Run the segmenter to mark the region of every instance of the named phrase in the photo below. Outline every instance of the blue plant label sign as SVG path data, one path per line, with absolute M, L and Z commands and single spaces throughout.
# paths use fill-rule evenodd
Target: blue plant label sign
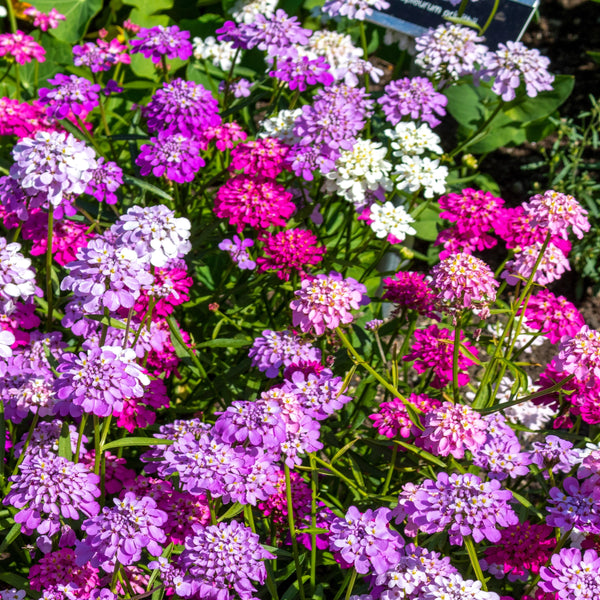
M 458 5 L 454 5 L 448 0 L 389 0 L 390 6 L 386 11 L 374 12 L 370 18 L 372 22 L 414 37 L 421 35 L 430 28 L 435 28 L 440 24 L 446 22 L 448 18 L 458 17 Z M 486 44 L 493 49 L 499 42 L 516 41 L 520 39 L 531 19 L 539 3 L 539 0 L 499 0 L 498 8 L 490 25 L 485 34 Z M 470 2 L 461 18 L 471 21 L 482 27 L 487 21 L 494 7 L 495 0 L 479 0 Z

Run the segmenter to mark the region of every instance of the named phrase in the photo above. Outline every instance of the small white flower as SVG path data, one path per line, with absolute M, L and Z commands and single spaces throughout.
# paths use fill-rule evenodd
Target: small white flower
M 302 109 L 298 108 L 293 110 L 280 110 L 276 115 L 264 120 L 261 124 L 261 131 L 258 136 L 262 138 L 269 137 L 276 138 L 285 143 L 291 146 L 299 142 L 300 138 L 294 134 L 293 130 L 296 120 L 302 113 Z
M 368 192 L 375 192 L 382 188 L 387 191 L 392 190 L 392 182 L 389 176 L 392 165 L 385 159 L 387 152 L 380 143 L 359 139 L 351 150 L 342 152 L 336 163 L 336 169 L 326 174 L 326 178 L 324 185 L 326 191 L 334 192 L 358 206 L 364 204 Z
M 418 127 L 412 122 L 399 122 L 394 129 L 389 129 L 385 131 L 386 136 L 392 140 L 391 146 L 394 151 L 393 155 L 397 157 L 402 157 L 406 155 L 421 155 L 427 150 L 441 155 L 444 151 L 439 144 L 441 138 L 435 134 L 427 123 L 423 123 Z
M 274 13 L 278 3 L 278 0 L 237 0 L 230 12 L 234 20 L 239 23 L 251 24 L 255 19 L 257 15 L 262 14 L 266 17 L 271 17 Z
M 444 166 L 439 166 L 439 160 L 432 160 L 428 158 L 421 158 L 418 156 L 404 156 L 401 164 L 396 166 L 395 172 L 399 177 L 396 183 L 399 189 L 411 192 L 416 192 L 423 188 L 423 194 L 425 198 L 432 198 L 436 195 L 441 195 L 445 193 L 445 181 L 448 174 L 448 168 Z
M 389 201 L 381 205 L 375 204 L 370 207 L 370 215 L 372 220 L 371 227 L 378 238 L 384 238 L 391 234 L 400 241 L 403 241 L 407 235 L 413 235 L 417 232 L 410 224 L 414 222 L 414 218 L 401 206 L 395 206 Z
M 232 42 L 218 42 L 214 37 L 210 36 L 204 39 L 197 37 L 193 38 L 193 52 L 196 59 L 203 59 L 212 61 L 213 65 L 224 71 L 230 71 L 236 52 Z

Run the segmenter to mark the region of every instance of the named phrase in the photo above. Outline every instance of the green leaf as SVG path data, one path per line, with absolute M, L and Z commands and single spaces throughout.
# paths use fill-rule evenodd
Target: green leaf
M 246 346 L 251 344 L 254 340 L 250 340 L 241 338 L 219 338 L 207 341 L 195 345 L 196 348 L 214 348 L 229 347 L 234 348 Z
M 397 444 L 412 452 L 422 458 L 436 465 L 445 469 L 446 465 L 443 461 L 434 455 L 421 448 L 409 443 L 401 441 L 392 440 Z
M 66 20 L 61 22 L 57 28 L 50 31 L 51 35 L 60 40 L 72 43 L 78 42 L 85 34 L 90 23 L 93 18 L 102 8 L 102 0 L 35 0 L 35 7 L 42 12 L 47 13 L 53 8 L 66 17 Z
M 152 27 L 158 25 L 167 25 L 170 18 L 166 15 L 157 15 L 158 12 L 165 12 L 173 7 L 173 0 L 123 0 L 123 4 L 135 7 L 131 11 L 129 18 L 137 24 L 143 27 Z
M 16 539 L 19 535 L 21 531 L 21 523 L 15 523 L 11 528 L 6 536 L 2 541 L 0 545 L 0 553 L 4 552 Z
M 234 517 L 240 513 L 244 510 L 244 505 L 240 504 L 239 502 L 235 502 L 223 515 L 219 516 L 217 520 L 220 522 L 227 519 Z
M 414 223 L 412 225 L 416 232 L 416 237 L 426 241 L 435 241 L 438 236 L 438 224 L 442 225 L 442 221 L 437 211 L 428 208 L 420 213 L 418 220 Z
M 511 490 L 513 495 L 516 500 L 528 509 L 532 511 L 537 516 L 542 520 L 543 516 L 541 512 L 526 498 L 520 494 L 512 490 Z
M 126 437 L 110 442 L 102 447 L 103 452 L 104 451 L 122 447 L 139 446 L 173 445 L 174 441 L 172 440 L 149 437 Z
M 127 329 L 126 324 L 119 320 L 99 314 L 92 314 L 90 315 L 85 315 L 85 317 L 98 322 L 105 325 L 118 329 L 123 330 Z
M 126 184 L 131 184 L 136 186 L 143 190 L 148 191 L 166 200 L 173 201 L 173 199 L 171 195 L 156 186 L 135 177 L 123 174 L 123 179 Z
M 64 64 L 71 64 L 73 59 L 72 50 L 72 44 L 68 42 L 53 38 L 48 35 L 43 35 L 42 40 L 43 45 L 46 51 L 45 61 L 41 63 L 34 61 L 20 67 L 20 71 L 23 87 L 33 94 L 40 87 L 49 87 L 47 80 L 54 77 L 59 72 L 64 72 Z
M 565 75 L 559 75 L 555 77 L 552 91 L 542 92 L 532 99 L 521 90 L 519 96 L 512 101 L 504 104 L 500 111 L 480 137 L 464 150 L 476 154 L 488 153 L 502 146 L 522 144 L 526 141 L 539 141 L 554 128 L 548 119 L 571 94 L 574 84 L 574 77 Z M 464 84 L 451 86 L 444 92 L 448 99 L 447 110 L 460 125 L 459 134 L 464 138 L 474 133 L 490 116 L 501 100 L 491 89 L 490 84 L 480 84 L 477 88 L 471 83 Z
M 71 462 L 73 457 L 72 451 L 69 424 L 65 421 L 62 425 L 59 439 L 58 450 L 59 456 L 65 458 Z

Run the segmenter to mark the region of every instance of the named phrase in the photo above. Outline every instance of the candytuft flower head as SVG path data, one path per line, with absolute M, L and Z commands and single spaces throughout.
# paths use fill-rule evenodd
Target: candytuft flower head
M 293 272 L 297 272 L 303 277 L 306 268 L 320 263 L 326 250 L 324 246 L 318 246 L 318 239 L 311 231 L 302 229 L 289 229 L 273 234 L 268 234 L 260 240 L 264 243 L 263 251 L 264 255 L 257 258 L 260 271 L 275 271 L 280 280 L 288 280 Z
M 551 190 L 547 190 L 544 194 L 537 194 L 530 198 L 528 202 L 523 204 L 524 212 L 531 220 L 531 228 L 537 227 L 550 232 L 554 236 L 568 239 L 568 228 L 571 227 L 574 234 L 580 239 L 590 228 L 590 224 L 587 218 L 588 211 L 582 208 L 573 196 Z
M 131 39 L 132 53 L 141 53 L 147 58 L 151 58 L 152 62 L 156 64 L 160 63 L 163 57 L 173 59 L 178 58 L 182 60 L 188 60 L 192 54 L 193 48 L 189 39 L 190 35 L 189 31 L 180 31 L 176 25 L 167 27 L 159 25 L 151 28 L 141 28 L 137 35 L 137 39 Z
M 492 87 L 492 91 L 501 96 L 505 103 L 516 98 L 516 91 L 523 81 L 526 87 L 526 92 L 529 97 L 535 97 L 539 92 L 552 91 L 553 87 L 554 76 L 549 73 L 547 69 L 550 63 L 549 59 L 541 55 L 538 49 L 529 49 L 520 42 L 509 41 L 505 44 L 500 42 L 497 52 L 488 52 L 483 59 L 484 63 L 483 75 L 485 79 L 495 78 Z
M 353 566 L 359 574 L 365 574 L 373 572 L 379 575 L 384 573 L 391 567 L 398 562 L 400 555 L 399 550 L 404 544 L 402 536 L 389 528 L 390 508 L 367 509 L 363 514 L 355 507 L 351 505 L 344 518 L 335 518 L 330 526 L 329 546 L 331 551 L 339 555 L 340 561 L 345 568 Z
M 39 89 L 39 98 L 41 103 L 47 105 L 46 111 L 49 116 L 58 119 L 63 119 L 72 114 L 83 118 L 99 104 L 98 92 L 102 88 L 97 84 L 93 84 L 88 79 L 74 75 L 66 75 L 58 73 L 53 79 L 47 81 L 55 87 L 51 89 L 43 87 Z
M 386 85 L 383 96 L 377 100 L 386 116 L 386 120 L 396 126 L 405 116 L 413 120 L 421 120 L 433 127 L 439 125 L 441 121 L 435 115 L 443 117 L 446 113 L 445 108 L 448 101 L 444 95 L 435 91 L 433 85 L 428 79 L 421 77 L 416 77 L 411 79 L 407 78 L 393 81 Z
M 183 596 L 204 597 L 214 597 L 216 586 L 219 591 L 219 600 L 233 600 L 236 593 L 244 600 L 251 600 L 254 596 L 255 588 L 252 582 L 263 584 L 266 578 L 266 570 L 262 560 L 276 557 L 261 547 L 258 534 L 253 533 L 248 527 L 234 520 L 204 527 L 198 525 L 194 525 L 194 535 L 187 538 L 180 562 L 187 568 L 186 580 L 190 581 L 193 592 Z
M 313 329 L 317 335 L 322 335 L 326 329 L 334 329 L 339 326 L 353 322 L 352 309 L 358 310 L 360 306 L 370 303 L 366 293 L 366 287 L 352 278 L 344 278 L 340 273 L 332 272 L 328 275 L 321 274 L 314 277 L 304 279 L 301 284 L 301 289 L 294 292 L 298 298 L 292 301 L 290 305 L 293 311 L 293 326 L 299 326 L 304 333 Z
M 20 31 L 13 33 L 8 33 L 0 34 L 0 57 L 11 56 L 18 64 L 23 65 L 30 62 L 34 59 L 40 62 L 44 62 L 46 52 L 44 48 L 34 40 L 32 36 L 27 35 Z
M 139 499 L 133 492 L 127 492 L 122 499 L 114 499 L 114 507 L 105 506 L 100 514 L 83 522 L 82 529 L 87 533 L 82 542 L 77 542 L 77 564 L 82 565 L 89 561 L 94 566 L 99 566 L 110 574 L 114 569 L 115 558 L 122 565 L 132 565 L 140 560 L 142 550 L 146 547 L 152 556 L 160 556 L 163 550 L 161 544 L 166 541 L 165 533 L 161 528 L 167 521 L 167 513 L 158 509 L 156 503 L 152 498 L 145 496 Z
M 439 302 L 442 307 L 452 310 L 475 310 L 482 319 L 489 316 L 489 305 L 496 299 L 496 289 L 499 285 L 490 268 L 484 261 L 469 254 L 458 253 L 447 257 L 438 264 L 434 266 L 431 272 L 432 280 L 432 287 L 436 290 Z
M 10 169 L 10 176 L 18 181 L 25 192 L 31 196 L 44 194 L 55 208 L 61 206 L 62 210 L 56 211 L 55 218 L 61 218 L 63 212 L 74 215 L 74 209 L 70 206 L 71 200 L 67 198 L 84 193 L 96 167 L 97 163 L 94 150 L 67 132 L 50 132 L 40 131 L 32 138 L 25 138 L 16 144 L 12 151 L 15 162 Z
M 600 558 L 595 550 L 591 549 L 583 551 L 576 548 L 562 548 L 559 553 L 552 556 L 551 566 L 541 568 L 540 573 L 541 577 L 540 588 L 545 591 L 554 595 L 559 600 L 570 600 L 574 598 L 596 598 L 600 593 Z
M 570 374 L 573 374 L 577 380 L 584 382 L 590 387 L 593 387 L 600 378 L 600 332 L 596 330 L 591 329 L 585 324 L 581 329 L 574 337 L 565 339 L 561 342 L 556 363 L 556 368 Z

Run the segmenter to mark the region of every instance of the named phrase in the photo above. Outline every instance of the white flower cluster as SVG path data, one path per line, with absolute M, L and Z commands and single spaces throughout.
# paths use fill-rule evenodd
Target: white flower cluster
M 280 110 L 277 114 L 262 121 L 261 126 L 261 132 L 257 135 L 262 138 L 269 137 L 276 138 L 290 146 L 299 143 L 300 139 L 293 131 L 294 126 L 296 119 L 303 113 L 301 108 L 290 110 Z
M 195 58 L 200 60 L 204 59 L 212 61 L 213 65 L 224 71 L 230 71 L 236 52 L 232 42 L 219 42 L 214 37 L 210 36 L 204 39 L 196 36 L 193 40 L 193 53 Z
M 237 0 L 230 12 L 234 20 L 238 23 L 242 23 L 251 24 L 255 19 L 258 14 L 262 14 L 266 17 L 271 17 L 275 12 L 279 0 Z
M 382 205 L 374 204 L 370 208 L 371 227 L 378 238 L 385 238 L 391 235 L 396 240 L 388 240 L 397 243 L 402 242 L 407 235 L 413 235 L 417 232 L 410 224 L 414 222 L 414 218 L 407 212 L 403 206 L 394 206 L 392 202 L 388 201 Z
M 378 82 L 383 74 L 382 70 L 363 58 L 363 50 L 353 44 L 350 36 L 333 31 L 322 30 L 314 31 L 306 46 L 296 46 L 299 56 L 306 56 L 313 61 L 320 56 L 324 58 L 329 65 L 331 73 L 338 82 L 342 81 L 350 87 L 355 87 L 359 82 L 358 76 L 368 74 L 373 81 Z
M 393 185 L 389 175 L 392 165 L 385 159 L 387 151 L 380 143 L 369 140 L 359 139 L 351 150 L 341 152 L 341 156 L 337 159 L 335 169 L 326 174 L 326 179 L 324 185 L 326 191 L 335 192 L 340 196 L 359 207 L 363 206 L 368 200 L 367 192 L 377 192 L 382 189 L 388 191 L 392 189 Z
M 445 193 L 446 189 L 445 183 L 448 172 L 448 168 L 444 166 L 440 166 L 439 160 L 432 160 L 426 157 L 422 158 L 418 156 L 404 156 L 401 163 L 395 167 L 394 172 L 398 177 L 396 181 L 396 186 L 401 190 L 405 190 L 412 193 L 416 192 L 422 189 L 425 198 L 432 198 L 436 195 L 441 195 Z
M 384 134 L 392 140 L 391 146 L 394 151 L 393 155 L 400 158 L 406 155 L 422 155 L 426 150 L 440 155 L 444 152 L 439 143 L 441 138 L 434 133 L 428 124 L 424 123 L 417 127 L 414 122 L 399 122 L 394 129 L 387 129 Z
M 386 28 L 383 41 L 385 45 L 390 45 L 397 44 L 399 49 L 407 52 L 409 55 L 414 56 L 416 52 L 415 45 L 415 41 L 413 37 L 392 29 Z

